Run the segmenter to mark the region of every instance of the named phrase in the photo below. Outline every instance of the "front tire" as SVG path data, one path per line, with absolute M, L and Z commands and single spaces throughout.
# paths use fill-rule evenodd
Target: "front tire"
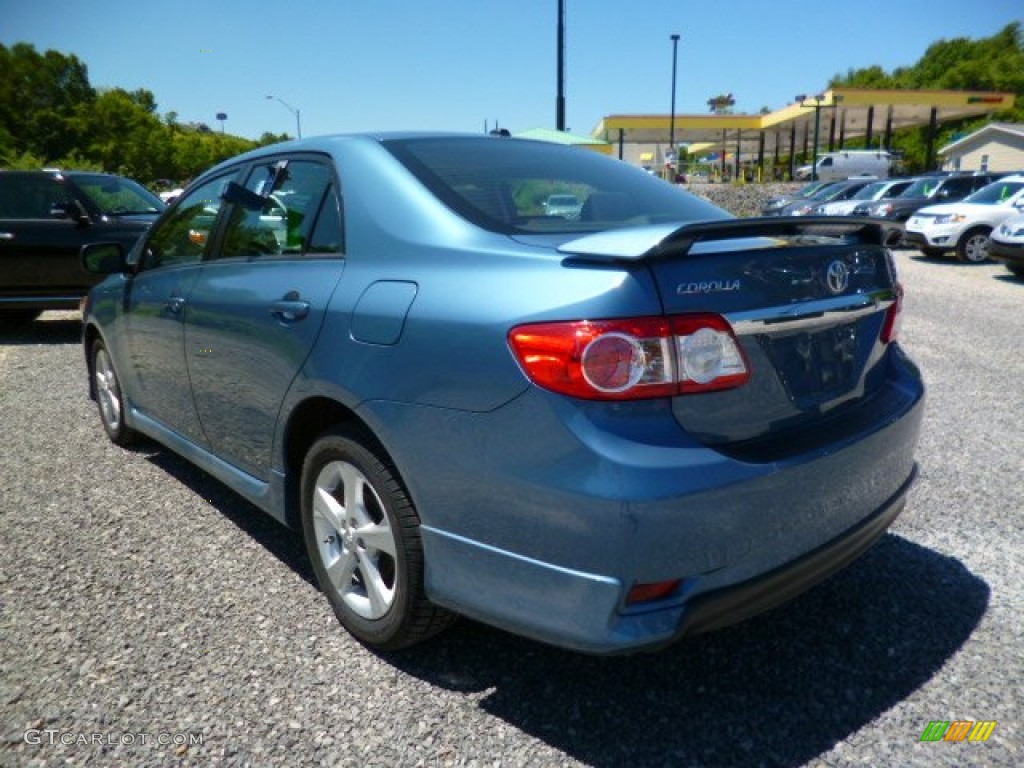
M 112 442 L 121 446 L 126 446 L 135 441 L 136 433 L 125 424 L 123 398 L 119 380 L 108 352 L 103 342 L 98 339 L 92 345 L 91 371 L 93 388 L 103 428 Z
M 959 260 L 968 263 L 981 263 L 988 260 L 988 249 L 990 229 L 983 227 L 971 229 L 962 236 L 956 245 L 956 253 Z
M 424 592 L 424 564 L 419 517 L 393 467 L 381 451 L 361 433 L 346 429 L 332 429 L 320 437 L 309 450 L 302 469 L 301 496 L 301 519 L 307 551 L 320 586 L 341 624 L 359 641 L 374 650 L 389 651 L 409 647 L 443 630 L 452 621 L 449 613 L 429 603 Z

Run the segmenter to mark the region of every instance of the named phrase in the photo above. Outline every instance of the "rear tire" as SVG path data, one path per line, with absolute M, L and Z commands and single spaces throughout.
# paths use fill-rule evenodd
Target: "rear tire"
M 982 263 L 988 260 L 988 248 L 990 229 L 986 227 L 977 227 L 966 232 L 962 235 L 956 246 L 956 254 L 959 260 L 966 263 Z
M 451 623 L 453 615 L 429 602 L 424 592 L 424 560 L 418 515 L 393 466 L 380 449 L 361 432 L 340 428 L 328 431 L 312 445 L 303 464 L 301 488 L 301 519 L 307 551 L 319 584 L 341 624 L 359 641 L 374 650 L 389 651 L 409 647 L 439 633 Z

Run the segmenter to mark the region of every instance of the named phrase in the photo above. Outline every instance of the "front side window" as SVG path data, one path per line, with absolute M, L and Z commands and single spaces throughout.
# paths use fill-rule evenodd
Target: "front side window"
M 570 148 L 545 142 L 491 137 L 387 139 L 382 144 L 449 209 L 480 227 L 502 233 L 583 233 L 646 224 L 724 219 L 731 215 L 711 204 L 637 168 L 581 148 Z M 576 200 L 571 207 L 553 207 L 552 200 Z
M 201 260 L 213 231 L 222 203 L 222 194 L 238 172 L 233 172 L 205 183 L 190 192 L 178 201 L 170 214 L 154 226 L 144 249 L 141 267 L 147 269 L 197 262 Z
M 869 184 L 861 189 L 853 195 L 850 199 L 857 200 L 874 200 L 888 188 L 885 182 L 876 182 L 878 183 Z
M 930 178 L 928 179 L 919 179 L 910 185 L 900 196 L 906 198 L 931 197 L 935 190 L 938 184 L 938 180 Z
M 253 167 L 244 187 L 249 194 L 239 195 L 232 209 L 219 256 L 223 258 L 237 257 L 295 255 L 306 253 L 310 248 L 310 240 L 318 213 L 332 184 L 331 170 L 326 164 L 304 160 L 273 161 Z

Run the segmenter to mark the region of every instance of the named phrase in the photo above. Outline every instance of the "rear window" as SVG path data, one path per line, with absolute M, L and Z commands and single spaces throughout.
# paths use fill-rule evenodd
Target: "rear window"
M 599 155 L 589 150 L 536 141 L 491 137 L 433 137 L 429 138 L 384 140 L 383 145 L 445 204 L 461 216 L 486 229 L 507 234 L 592 232 L 639 225 L 731 218 L 729 213 L 634 166 Z

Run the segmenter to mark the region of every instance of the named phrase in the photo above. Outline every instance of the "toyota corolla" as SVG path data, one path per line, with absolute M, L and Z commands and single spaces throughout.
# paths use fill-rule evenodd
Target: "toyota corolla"
M 898 343 L 902 292 L 881 222 L 840 218 L 739 219 L 641 170 L 582 149 L 501 137 L 386 134 L 318 138 L 267 147 L 223 163 L 196 180 L 130 251 L 115 242 L 84 247 L 83 263 L 108 278 L 92 291 L 84 311 L 83 341 L 92 395 L 108 438 L 123 445 L 141 433 L 176 451 L 303 536 L 322 591 L 342 624 L 360 641 L 380 651 L 408 647 L 440 631 L 459 613 L 562 647 L 603 654 L 664 645 L 684 635 L 736 622 L 788 599 L 855 559 L 883 534 L 903 507 L 913 479 L 924 397 L 921 375 Z M 543 204 L 558 193 L 579 198 L 579 216 L 551 216 Z

